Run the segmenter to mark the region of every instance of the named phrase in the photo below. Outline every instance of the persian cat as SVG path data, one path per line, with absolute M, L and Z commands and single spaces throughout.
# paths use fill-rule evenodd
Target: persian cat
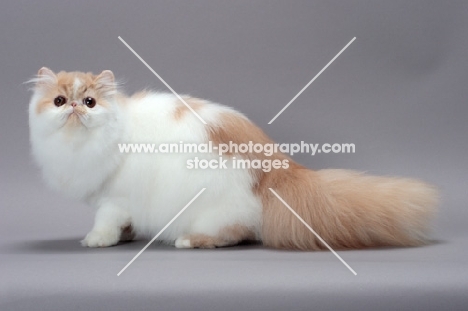
M 94 206 L 96 210 L 94 226 L 81 242 L 84 247 L 103 247 L 115 245 L 121 240 L 132 238 L 134 234 L 146 237 L 154 237 L 201 189 L 207 188 L 158 238 L 162 241 L 174 244 L 179 248 L 210 248 L 234 245 L 245 240 L 261 241 L 266 247 L 306 250 L 324 249 L 323 245 L 268 188 L 272 189 L 290 206 L 334 249 L 386 246 L 413 246 L 426 244 L 429 224 L 437 205 L 437 193 L 433 187 L 414 179 L 369 176 L 356 171 L 329 169 L 314 171 L 303 167 L 281 152 L 274 152 L 270 157 L 259 153 L 226 153 L 223 158 L 228 162 L 227 169 L 190 169 L 186 163 L 195 157 L 207 160 L 218 159 L 218 153 L 121 153 L 117 145 L 125 143 L 149 143 L 157 145 L 181 142 L 203 144 L 211 141 L 214 146 L 231 142 L 238 144 L 251 142 L 263 144 L 273 143 L 268 136 L 246 117 L 233 109 L 201 99 L 183 96 L 186 105 L 176 95 L 153 92 L 141 92 L 129 97 L 119 91 L 112 72 L 107 70 L 97 75 L 79 72 L 54 72 L 44 66 L 33 80 L 34 86 L 29 108 L 30 138 L 33 156 L 41 170 L 45 180 L 52 188 Z M 289 165 L 267 171 L 257 168 L 233 169 L 230 164 L 236 159 L 278 160 Z M 207 123 L 202 123 L 197 115 Z

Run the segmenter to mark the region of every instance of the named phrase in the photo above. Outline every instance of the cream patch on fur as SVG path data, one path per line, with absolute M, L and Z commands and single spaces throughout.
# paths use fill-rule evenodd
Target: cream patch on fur
M 43 99 L 37 103 L 36 109 L 35 109 L 37 114 L 40 114 L 44 112 L 49 108 L 53 106 L 51 99 L 47 98 Z
M 333 248 L 358 248 L 382 246 L 414 246 L 426 243 L 429 221 L 432 217 L 437 201 L 436 191 L 428 185 L 416 180 L 397 178 L 369 176 L 351 170 L 327 170 L 313 171 L 297 165 L 291 165 L 286 172 L 273 171 L 263 176 L 255 190 L 262 200 L 264 206 L 262 236 L 263 243 L 267 246 L 278 248 L 307 250 L 322 249 L 326 247 L 268 190 L 270 186 Z
M 188 235 L 178 238 L 175 242 L 175 246 L 179 248 L 210 248 L 223 247 L 235 245 L 242 241 L 249 240 L 256 240 L 257 238 L 253 230 L 241 225 L 231 225 L 221 229 L 216 235 L 212 236 L 205 234 L 197 234 L 197 233 Z
M 179 121 L 182 120 L 185 115 L 189 113 L 193 113 L 184 103 L 179 100 L 177 100 L 177 104 L 174 111 L 174 119 Z M 197 98 L 187 97 L 182 97 L 186 104 L 196 112 L 198 112 L 205 104 L 206 103 L 202 100 Z
M 145 91 L 141 91 L 136 93 L 131 96 L 131 99 L 137 99 L 135 100 L 143 99 L 151 94 L 149 91 L 143 90 Z
M 330 170 L 312 171 L 296 163 L 284 154 L 277 153 L 268 158 L 262 154 L 241 154 L 227 155 L 251 159 L 289 160 L 289 169 L 278 169 L 267 172 L 260 170 L 249 170 L 254 179 L 252 191 L 260 198 L 263 206 L 263 223 L 261 233 L 263 243 L 267 246 L 278 248 L 310 250 L 326 248 L 267 188 L 273 188 L 332 248 L 358 248 L 380 246 L 412 246 L 424 243 L 428 232 L 428 223 L 437 204 L 437 193 L 432 187 L 416 180 L 396 178 L 368 176 L 355 171 L 343 170 Z M 231 141 L 237 144 L 252 142 L 264 144 L 272 142 L 263 132 L 246 118 L 236 113 L 222 113 L 217 123 L 208 126 L 209 138 L 215 145 Z

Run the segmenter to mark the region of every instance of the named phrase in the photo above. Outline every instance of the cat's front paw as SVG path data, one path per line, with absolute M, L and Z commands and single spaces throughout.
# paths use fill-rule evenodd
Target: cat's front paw
M 116 245 L 119 241 L 120 234 L 111 230 L 107 230 L 109 231 L 92 231 L 87 234 L 85 238 L 81 241 L 81 245 L 85 247 L 106 247 Z

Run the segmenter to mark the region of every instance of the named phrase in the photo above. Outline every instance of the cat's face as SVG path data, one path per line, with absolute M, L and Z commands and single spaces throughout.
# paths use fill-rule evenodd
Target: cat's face
M 35 83 L 34 94 L 30 104 L 30 118 L 40 126 L 49 130 L 55 131 L 59 131 L 63 129 L 91 129 L 103 126 L 113 117 L 114 107 L 113 99 L 116 93 L 116 87 L 113 73 L 107 70 L 98 75 L 94 75 L 90 73 L 72 72 L 60 72 L 56 74 L 49 69 L 44 67 L 39 70 L 37 78 L 33 79 Z

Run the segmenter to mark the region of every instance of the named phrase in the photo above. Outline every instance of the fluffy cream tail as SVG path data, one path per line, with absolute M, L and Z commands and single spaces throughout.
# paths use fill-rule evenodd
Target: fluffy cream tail
M 333 248 L 357 248 L 383 246 L 414 246 L 426 243 L 430 220 L 434 213 L 437 203 L 437 191 L 432 187 L 420 181 L 403 178 L 369 176 L 358 172 L 346 170 L 329 170 L 313 171 L 297 166 L 285 171 L 277 170 L 274 174 L 264 175 L 257 190 L 263 201 L 263 217 L 262 240 L 266 246 L 278 248 L 309 250 L 326 248 L 283 204 L 267 187 L 274 189 L 312 228 L 320 236 Z

